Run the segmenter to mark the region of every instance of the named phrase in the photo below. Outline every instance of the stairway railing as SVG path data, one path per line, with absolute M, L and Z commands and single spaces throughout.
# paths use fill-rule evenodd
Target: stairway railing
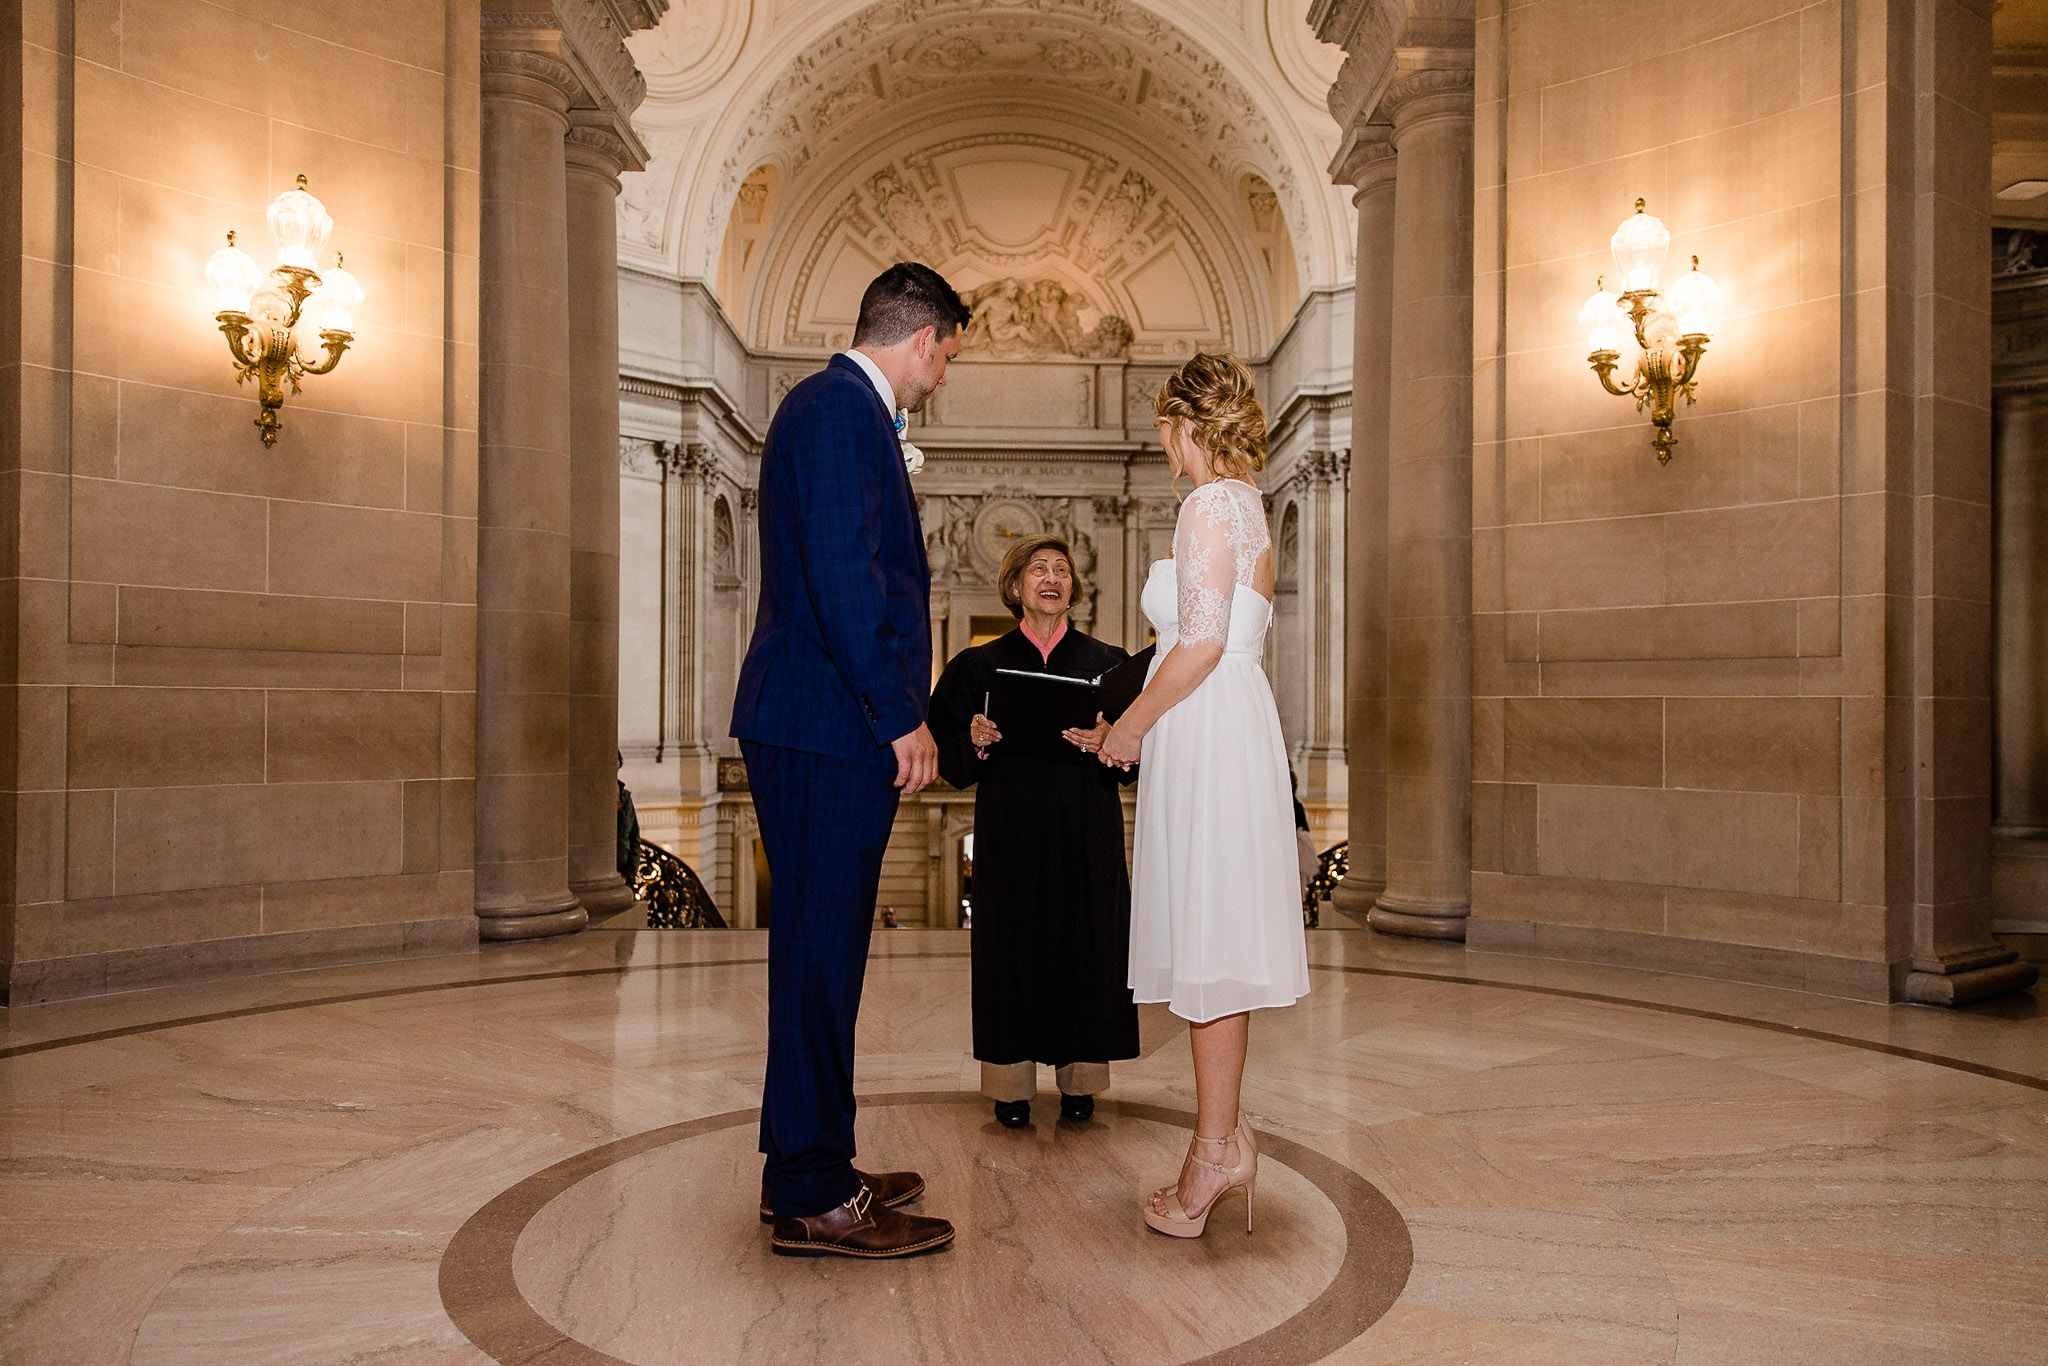
M 725 929 L 727 925 L 695 871 L 686 862 L 668 850 L 642 839 L 638 844 L 639 859 L 633 884 L 635 895 L 648 906 L 647 925 L 653 929 Z
M 1319 902 L 1330 898 L 1348 870 L 1348 841 L 1341 841 L 1319 854 L 1317 872 L 1309 882 L 1304 894 L 1303 905 L 1303 920 L 1306 928 L 1317 928 L 1319 921 Z

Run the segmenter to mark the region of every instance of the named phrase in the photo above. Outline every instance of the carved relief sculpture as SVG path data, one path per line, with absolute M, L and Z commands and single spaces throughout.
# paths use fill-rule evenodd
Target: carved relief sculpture
M 1091 359 L 1119 359 L 1127 356 L 1133 333 L 1129 324 L 1120 317 L 1105 314 L 1092 329 L 1083 330 L 1078 311 L 1091 306 L 1086 296 L 1072 291 L 1054 279 L 1043 279 L 1028 283 L 1010 276 L 971 289 L 962 297 L 975 313 L 963 335 L 963 347 L 977 353 L 1006 358 L 1032 358 L 1063 355 Z

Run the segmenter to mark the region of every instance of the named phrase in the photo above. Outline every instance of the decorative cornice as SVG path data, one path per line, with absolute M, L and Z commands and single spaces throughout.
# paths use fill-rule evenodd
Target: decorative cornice
M 597 105 L 627 118 L 645 97 L 645 81 L 624 42 L 630 31 L 623 16 L 616 16 L 599 0 L 555 0 L 554 7 L 561 18 L 561 29 L 570 49 L 568 56 L 577 67 Z

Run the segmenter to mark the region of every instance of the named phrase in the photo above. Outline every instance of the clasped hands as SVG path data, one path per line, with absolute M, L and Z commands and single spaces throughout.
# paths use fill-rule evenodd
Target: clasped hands
M 1091 728 L 1068 728 L 1062 731 L 1062 737 L 1085 753 L 1097 754 L 1103 763 L 1126 769 L 1138 761 L 1135 739 L 1128 742 L 1129 756 L 1123 756 L 1126 746 L 1118 744 L 1115 727 L 1098 712 L 1096 725 Z M 986 715 L 977 713 L 970 722 L 970 737 L 979 757 L 986 759 L 988 749 L 1001 740 L 1001 731 Z

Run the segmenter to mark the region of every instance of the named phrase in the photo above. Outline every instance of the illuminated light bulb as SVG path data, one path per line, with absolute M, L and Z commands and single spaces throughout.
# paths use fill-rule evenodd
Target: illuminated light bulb
M 319 200 L 306 191 L 306 177 L 302 174 L 297 177 L 297 187 L 278 196 L 268 208 L 266 217 L 278 245 L 278 265 L 313 270 L 316 257 L 325 246 L 333 226 L 332 218 Z
M 1661 221 L 1645 212 L 1645 200 L 1636 200 L 1636 212 L 1621 223 L 1611 238 L 1610 246 L 1616 266 L 1622 272 L 1622 291 L 1626 293 L 1656 289 L 1660 272 L 1669 248 L 1670 234 Z
M 1720 291 L 1713 279 L 1698 269 L 1698 259 L 1696 255 L 1692 259 L 1692 269 L 1675 283 L 1669 292 L 1668 301 L 1671 309 L 1677 317 L 1680 335 L 1711 337 L 1715 310 L 1720 300 Z
M 1597 292 L 1588 298 L 1579 315 L 1579 323 L 1587 334 L 1589 352 L 1618 352 L 1622 326 L 1625 320 L 1618 297 L 1605 289 L 1602 276 Z
M 354 332 L 356 313 L 365 300 L 365 292 L 353 275 L 342 268 L 342 254 L 336 253 L 334 267 L 322 275 L 322 285 L 312 299 L 320 308 L 320 331 Z
M 256 262 L 235 244 L 236 233 L 232 231 L 227 233 L 227 245 L 214 253 L 205 267 L 205 274 L 216 295 L 216 312 L 248 313 L 251 297 L 262 281 L 262 273 Z

